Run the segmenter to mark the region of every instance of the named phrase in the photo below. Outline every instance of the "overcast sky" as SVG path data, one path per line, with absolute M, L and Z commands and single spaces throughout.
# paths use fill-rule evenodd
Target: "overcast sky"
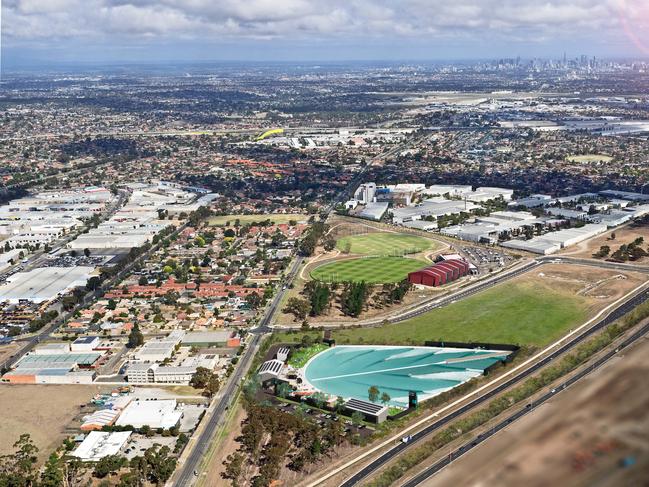
M 564 50 L 570 57 L 583 54 L 607 57 L 649 58 L 649 0 L 274 0 L 2 0 L 2 42 L 5 63 L 45 61 L 78 62 L 110 62 L 228 60 L 266 60 L 299 61 L 488 59 L 506 56 L 539 57 L 562 57 Z

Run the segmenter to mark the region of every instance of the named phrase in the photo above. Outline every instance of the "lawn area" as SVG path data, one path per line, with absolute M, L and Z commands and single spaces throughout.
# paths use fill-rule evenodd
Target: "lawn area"
M 224 226 L 228 222 L 232 225 L 234 225 L 235 220 L 239 219 L 240 223 L 243 224 L 268 220 L 275 224 L 287 223 L 291 220 L 294 220 L 298 222 L 308 220 L 309 215 L 301 214 L 254 214 L 252 215 L 226 215 L 211 217 L 209 220 L 209 225 L 214 226 Z
M 364 281 L 368 283 L 381 283 L 398 282 L 406 278 L 409 273 L 425 267 L 430 263 L 420 260 L 398 257 L 372 257 L 342 260 L 326 264 L 316 268 L 310 273 L 313 279 L 329 282 L 343 282 L 350 281 L 357 282 Z
M 293 351 L 291 356 L 289 360 L 288 359 L 288 364 L 296 368 L 301 368 L 307 363 L 309 359 L 321 352 L 329 348 L 328 344 L 321 343 L 317 343 L 307 348 L 301 348 Z
M 610 156 L 602 154 L 587 154 L 585 155 L 573 155 L 566 158 L 569 162 L 581 162 L 585 163 L 596 162 L 608 162 L 614 159 Z
M 588 315 L 586 298 L 555 290 L 550 286 L 540 286 L 532 282 L 516 280 L 495 287 L 468 298 L 404 322 L 377 327 L 342 330 L 332 333 L 338 344 L 422 344 L 427 340 L 470 342 L 488 342 L 492 343 L 542 346 L 558 339 L 570 329 L 585 321 Z M 283 341 L 300 340 L 303 332 L 275 337 Z
M 385 256 L 400 256 L 406 254 L 417 253 L 431 248 L 435 246 L 434 242 L 428 239 L 414 235 L 384 232 L 378 232 L 360 235 L 343 237 L 337 241 L 336 246 L 339 250 L 355 254 Z

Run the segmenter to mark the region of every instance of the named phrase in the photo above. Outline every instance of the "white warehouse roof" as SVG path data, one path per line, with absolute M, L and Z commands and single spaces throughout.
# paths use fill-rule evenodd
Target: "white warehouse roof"
M 184 413 L 180 410 L 176 409 L 176 400 L 163 400 L 135 401 L 129 404 L 124 410 L 116 422 L 117 425 L 122 426 L 130 425 L 136 428 L 140 428 L 147 425 L 153 428 L 170 428 L 176 426 Z
M 75 267 L 51 267 L 39 268 L 26 272 L 17 273 L 7 279 L 7 284 L 0 286 L 0 301 L 6 300 L 16 304 L 21 300 L 27 300 L 37 303 L 50 300 L 76 287 L 85 286 L 95 267 L 77 266 Z
M 104 432 L 92 431 L 88 435 L 72 454 L 74 456 L 79 458 L 84 461 L 98 461 L 107 456 L 117 454 L 127 442 L 131 434 L 130 431 L 108 433 Z

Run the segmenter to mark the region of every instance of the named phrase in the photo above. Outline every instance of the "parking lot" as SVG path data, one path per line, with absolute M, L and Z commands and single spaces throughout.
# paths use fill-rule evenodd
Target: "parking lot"
M 125 447 L 124 456 L 130 460 L 131 459 L 137 456 L 142 456 L 147 449 L 150 448 L 156 444 L 163 446 L 168 446 L 173 452 L 177 438 L 172 436 L 166 437 L 159 435 L 155 435 L 151 437 L 147 437 L 139 434 L 132 434 L 129 439 Z
M 484 269 L 493 268 L 494 266 L 503 267 L 510 263 L 512 259 L 509 255 L 494 249 L 487 249 L 479 247 L 470 247 L 462 247 L 461 251 L 471 262 L 482 270 Z

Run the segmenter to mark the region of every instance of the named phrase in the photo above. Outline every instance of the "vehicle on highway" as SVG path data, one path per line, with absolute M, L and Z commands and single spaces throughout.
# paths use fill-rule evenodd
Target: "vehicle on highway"
M 411 435 L 407 435 L 402 438 L 401 441 L 403 444 L 407 444 L 411 439 L 412 437 Z

